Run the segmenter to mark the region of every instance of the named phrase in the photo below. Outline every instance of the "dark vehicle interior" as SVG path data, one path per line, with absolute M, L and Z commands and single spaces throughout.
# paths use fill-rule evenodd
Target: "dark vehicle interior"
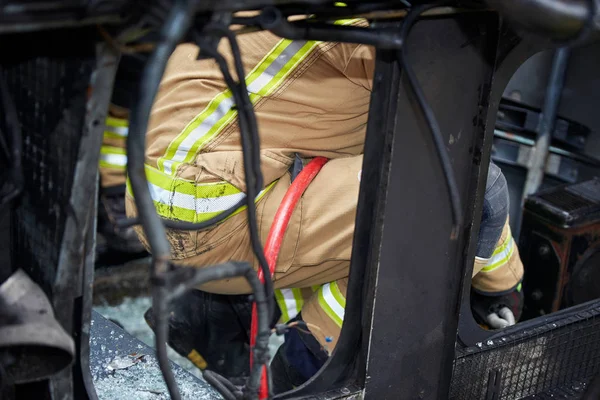
M 345 1 L 300 0 L 203 2 L 196 0 L 9 0 L 0 2 L 0 274 L 0 399 L 268 399 L 600 399 L 600 1 L 594 0 Z M 282 38 L 368 44 L 377 48 L 344 320 L 337 347 L 318 373 L 295 390 L 274 395 L 268 390 L 269 355 L 273 354 L 272 313 L 273 284 L 267 263 L 261 263 L 262 281 L 248 263 L 230 262 L 200 269 L 182 268 L 171 262 L 165 228 L 197 229 L 197 224 L 161 219 L 154 209 L 144 169 L 145 135 L 153 102 L 170 55 L 179 43 L 193 42 L 218 62 L 217 44 L 257 30 L 267 30 Z M 213 374 L 196 374 L 167 349 L 169 304 L 194 286 L 227 277 L 243 277 L 252 288 L 257 318 L 251 375 L 241 386 Z M 471 282 L 489 161 L 501 167 L 509 186 L 511 227 L 524 267 L 524 309 L 520 322 L 500 330 L 485 329 L 476 322 L 470 306 Z M 98 169 L 103 130 L 120 58 L 125 55 L 138 56 L 144 67 L 127 138 L 127 170 L 139 216 L 124 223 L 144 229 L 151 251 L 130 256 L 107 251 L 98 227 Z M 249 223 L 253 230 L 254 195 L 262 190 L 259 134 L 245 82 L 227 81 L 236 101 L 244 151 Z M 144 341 L 130 322 L 143 319 L 137 303 L 153 307 L 157 334 Z M 338 26 L 330 21 L 349 17 L 367 19 L 368 27 Z M 255 17 L 238 17 L 239 11 L 258 11 Z M 254 249 L 259 261 L 263 250 L 259 238 Z

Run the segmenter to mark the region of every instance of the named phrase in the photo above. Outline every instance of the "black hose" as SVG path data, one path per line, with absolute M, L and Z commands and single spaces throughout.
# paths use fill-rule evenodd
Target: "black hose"
M 433 111 L 426 100 L 424 93 L 418 82 L 416 75 L 408 62 L 406 48 L 408 35 L 412 27 L 421 14 L 426 11 L 440 5 L 430 4 L 413 7 L 409 12 L 404 20 L 400 29 L 400 36 L 403 44 L 401 48 L 398 52 L 398 56 L 401 68 L 407 78 L 409 85 L 423 115 L 431 132 L 437 154 L 444 174 L 452 211 L 453 225 L 451 239 L 456 239 L 463 221 L 463 213 L 460 196 L 451 161 L 445 147 L 445 141 L 442 134 L 441 129 L 436 119 Z
M 171 9 L 162 29 L 160 39 L 143 70 L 138 95 L 131 114 L 130 128 L 127 140 L 127 149 L 128 159 L 127 170 L 140 220 L 149 243 L 152 255 L 152 272 L 154 277 L 159 276 L 167 272 L 170 255 L 170 247 L 163 224 L 156 213 L 147 183 L 144 164 L 145 160 L 145 138 L 150 112 L 161 80 L 169 58 L 177 45 L 184 37 L 190 27 L 194 13 L 192 8 L 186 0 L 178 0 Z M 165 288 L 154 286 L 152 290 L 154 312 L 156 320 L 156 343 L 157 359 L 171 398 L 177 400 L 181 398 L 166 352 L 166 344 L 168 340 L 167 307 Z
M 265 7 L 261 13 L 260 17 L 260 21 L 262 28 L 270 31 L 278 36 L 293 40 L 312 40 L 363 44 L 375 46 L 382 49 L 400 49 L 402 42 L 400 35 L 393 31 L 386 31 L 369 29 L 360 27 L 336 25 L 318 22 L 301 21 L 299 22 L 290 22 L 282 15 L 281 11 L 274 7 Z

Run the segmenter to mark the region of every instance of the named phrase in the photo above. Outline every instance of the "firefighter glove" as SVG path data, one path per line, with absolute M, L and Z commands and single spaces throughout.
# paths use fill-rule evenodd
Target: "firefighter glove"
M 523 294 L 521 288 L 521 283 L 515 288 L 507 293 L 498 294 L 477 292 L 472 289 L 471 296 L 471 305 L 474 316 L 478 323 L 486 326 L 492 329 L 501 329 L 515 324 L 520 318 L 523 306 Z

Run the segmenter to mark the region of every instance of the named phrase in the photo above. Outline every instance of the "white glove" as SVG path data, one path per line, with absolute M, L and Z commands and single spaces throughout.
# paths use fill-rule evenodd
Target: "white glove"
M 500 329 L 508 327 L 513 325 L 516 323 L 514 315 L 512 311 L 507 307 L 503 307 L 496 313 L 492 313 L 486 316 L 486 321 L 489 326 L 494 329 Z

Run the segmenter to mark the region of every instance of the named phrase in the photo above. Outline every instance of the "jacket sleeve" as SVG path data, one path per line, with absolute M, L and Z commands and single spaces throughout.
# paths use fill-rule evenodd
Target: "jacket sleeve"
M 473 271 L 472 288 L 476 291 L 482 294 L 486 294 L 499 295 L 513 290 L 519 286 L 523 277 L 524 270 L 514 238 L 512 236 L 509 224 L 507 219 L 501 236 L 492 255 L 489 259 L 476 258 Z

